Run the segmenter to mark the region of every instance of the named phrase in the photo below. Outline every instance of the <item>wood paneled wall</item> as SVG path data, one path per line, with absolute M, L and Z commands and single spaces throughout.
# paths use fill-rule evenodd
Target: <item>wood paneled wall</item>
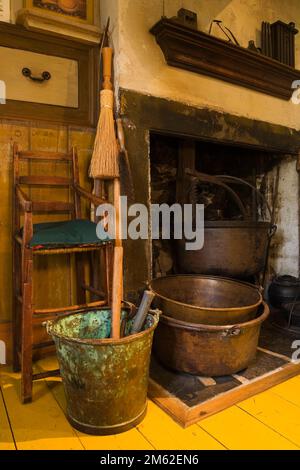
M 79 159 L 81 185 L 90 190 L 92 182 L 88 177 L 88 169 L 94 141 L 94 130 L 90 129 L 46 124 L 44 123 L 0 120 L 0 324 L 11 320 L 12 308 L 12 236 L 11 232 L 12 206 L 12 142 L 17 142 L 22 149 L 53 151 L 68 151 L 73 145 L 77 146 Z M 74 285 L 70 261 L 67 257 L 59 256 L 39 257 L 35 276 L 35 304 L 40 307 L 69 305 L 73 301 Z M 39 168 L 35 167 L 30 168 L 31 173 L 52 173 L 62 174 L 66 170 L 55 163 L 40 163 Z M 46 200 L 63 200 L 69 196 L 64 189 L 56 191 L 49 189 L 49 193 L 42 193 Z M 60 220 L 65 219 L 67 215 L 52 214 L 52 220 Z M 41 197 L 40 189 L 34 189 L 35 193 L 32 197 L 37 198 Z M 86 207 L 86 215 L 88 215 L 88 207 Z

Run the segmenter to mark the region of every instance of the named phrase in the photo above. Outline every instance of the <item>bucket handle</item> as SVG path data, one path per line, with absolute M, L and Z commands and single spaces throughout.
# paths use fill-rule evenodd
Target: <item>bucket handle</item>
M 154 317 L 155 321 L 157 321 L 158 322 L 161 315 L 162 315 L 162 311 L 159 309 L 149 309 L 149 313 Z
M 51 336 L 51 328 L 53 324 L 53 321 L 51 320 L 46 321 L 42 322 L 42 326 L 46 328 L 46 331 L 49 336 Z

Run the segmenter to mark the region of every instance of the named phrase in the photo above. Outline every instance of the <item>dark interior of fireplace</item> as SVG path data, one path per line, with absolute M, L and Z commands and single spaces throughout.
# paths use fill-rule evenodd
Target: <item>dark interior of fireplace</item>
M 219 187 L 212 183 L 203 181 L 192 186 L 186 183 L 186 174 L 189 169 L 193 169 L 202 174 L 211 175 L 228 175 L 243 179 L 257 188 L 267 200 L 271 208 L 273 200 L 275 171 L 283 157 L 279 154 L 254 148 L 225 144 L 221 142 L 212 142 L 183 138 L 179 136 L 150 133 L 151 195 L 151 202 L 155 204 L 194 203 L 205 204 L 205 221 L 230 220 L 239 220 L 243 218 L 240 209 L 226 189 Z M 153 278 L 181 272 L 176 264 L 175 248 L 173 241 L 159 239 L 152 242 Z M 267 220 L 266 209 L 257 196 L 249 187 L 241 184 L 231 184 L 230 186 L 236 193 L 243 203 L 248 217 L 253 220 Z

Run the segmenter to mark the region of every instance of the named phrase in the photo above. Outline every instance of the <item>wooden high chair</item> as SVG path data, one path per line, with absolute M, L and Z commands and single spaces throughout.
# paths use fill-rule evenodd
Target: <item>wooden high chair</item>
M 21 370 L 21 399 L 23 403 L 30 402 L 32 398 L 32 381 L 59 374 L 57 370 L 34 374 L 32 368 L 32 356 L 34 350 L 50 346 L 52 342 L 33 344 L 33 327 L 58 315 L 62 315 L 83 308 L 107 305 L 110 301 L 112 262 L 113 253 L 111 240 L 107 239 L 103 240 L 98 239 L 96 233 L 96 223 L 82 219 L 81 197 L 97 206 L 106 201 L 88 192 L 79 185 L 79 176 L 77 152 L 75 147 L 70 153 L 56 153 L 32 151 L 20 151 L 14 143 L 13 153 L 13 263 L 13 366 L 15 371 Z M 76 261 L 77 297 L 78 305 L 59 308 L 35 309 L 33 303 L 33 269 L 36 256 L 74 253 Z M 51 176 L 47 174 L 30 176 L 30 174 L 21 175 L 21 161 L 29 162 L 33 165 L 40 162 L 51 163 L 65 162 L 71 171 L 71 177 Z M 104 293 L 98 285 L 87 285 L 84 280 L 84 266 L 80 254 L 84 252 L 94 252 L 98 250 L 104 254 L 98 258 L 95 268 L 101 264 L 100 268 L 104 275 Z M 43 188 L 48 187 L 56 191 L 60 188 L 68 188 L 71 202 L 55 201 L 33 201 L 29 196 L 29 191 L 25 192 L 25 187 L 29 189 L 35 187 Z M 33 224 L 33 213 L 66 213 L 70 215 L 64 221 Z M 100 298 L 97 302 L 86 303 L 86 290 Z M 94 282 L 99 276 L 95 275 Z

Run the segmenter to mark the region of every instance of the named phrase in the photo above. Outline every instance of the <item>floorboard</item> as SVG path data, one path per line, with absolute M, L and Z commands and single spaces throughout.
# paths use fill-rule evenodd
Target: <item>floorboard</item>
M 255 417 L 259 421 L 275 431 L 279 434 L 292 442 L 300 448 L 300 407 L 281 397 L 269 390 L 249 399 L 239 403 L 238 407 L 246 412 L 250 415 Z M 300 386 L 298 386 L 298 393 L 300 393 Z
M 202 421 L 198 425 L 215 438 L 222 442 L 229 450 L 262 450 L 266 449 L 271 450 L 296 450 L 300 448 L 261 422 L 238 407 L 234 406 Z
M 298 376 L 288 381 L 278 385 L 272 388 L 270 391 L 275 394 L 286 400 L 299 407 L 300 409 L 300 376 Z
M 65 416 L 66 403 L 61 378 L 53 378 L 36 382 L 34 386 L 33 403 L 23 406 L 19 399 L 20 375 L 5 370 L 0 379 L 3 397 L 0 393 L 0 450 L 15 449 L 15 441 L 17 449 L 47 450 L 56 449 L 117 450 L 129 450 L 133 449 L 148 450 L 152 449 L 165 450 L 256 449 L 278 449 L 287 450 L 300 448 L 300 376 L 296 377 L 252 398 L 240 403 L 185 429 L 180 426 L 149 399 L 148 412 L 144 420 L 137 428 L 115 436 L 91 436 L 75 430 L 69 424 Z M 55 368 L 55 359 L 48 359 L 40 363 L 40 369 Z
M 15 450 L 15 446 L 13 436 L 11 431 L 10 424 L 8 419 L 4 402 L 2 394 L 2 392 L 0 389 L 0 451 L 3 450 Z
M 188 429 L 183 429 L 156 405 L 153 402 L 149 401 L 148 412 L 144 420 L 138 427 L 140 431 L 155 448 L 159 450 L 182 450 L 186 449 L 195 450 L 218 450 L 226 448 L 212 437 L 204 430 L 195 425 L 190 426 Z
M 39 381 L 34 384 L 33 402 L 31 404 L 21 405 L 19 390 L 20 385 L 19 374 L 7 373 L 3 373 L 1 377 L 1 383 L 3 394 L 18 450 L 83 450 L 84 448 L 78 437 L 66 419 L 59 406 L 48 389 L 44 381 Z

